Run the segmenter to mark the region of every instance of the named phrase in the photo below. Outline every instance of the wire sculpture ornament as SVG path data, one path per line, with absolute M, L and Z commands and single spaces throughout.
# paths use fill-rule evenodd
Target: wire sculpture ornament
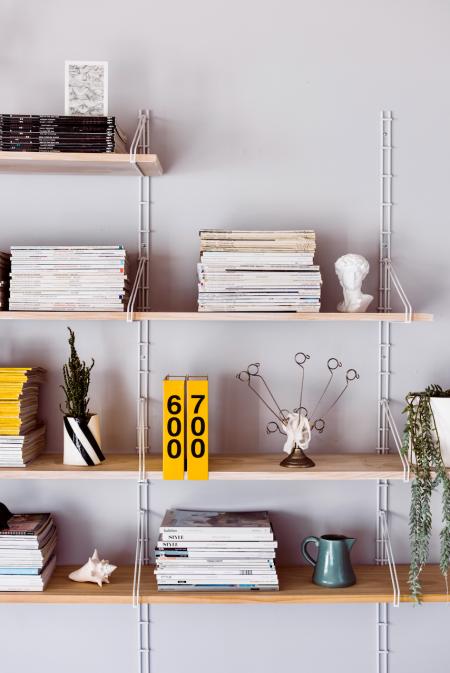
M 326 364 L 329 375 L 320 395 L 311 412 L 303 405 L 303 398 L 305 378 L 305 366 L 310 359 L 310 354 L 299 352 L 294 355 L 294 362 L 300 368 L 298 397 L 299 405 L 291 411 L 281 407 L 264 377 L 261 375 L 261 363 L 252 363 L 236 375 L 237 380 L 247 384 L 251 391 L 264 405 L 276 420 L 270 420 L 266 427 L 266 434 L 279 433 L 285 437 L 283 451 L 288 454 L 279 464 L 284 467 L 306 468 L 315 467 L 315 462 L 304 453 L 309 450 L 313 431 L 320 434 L 325 430 L 326 424 L 325 418 L 342 398 L 348 389 L 350 384 L 360 378 L 358 372 L 353 368 L 347 369 L 345 373 L 345 382 L 336 396 L 327 404 L 332 384 L 335 379 L 335 372 L 342 367 L 342 363 L 336 357 L 330 357 Z M 325 405 L 325 410 L 321 416 L 317 415 Z

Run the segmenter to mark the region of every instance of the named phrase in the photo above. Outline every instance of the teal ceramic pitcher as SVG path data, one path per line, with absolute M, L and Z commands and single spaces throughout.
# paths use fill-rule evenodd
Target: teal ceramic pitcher
M 325 535 L 318 538 L 314 536 L 309 536 L 304 539 L 302 543 L 302 556 L 314 567 L 313 580 L 315 584 L 331 588 L 341 588 L 353 585 L 356 581 L 355 575 L 350 560 L 350 551 L 356 539 L 338 535 Z M 317 559 L 315 560 L 308 552 L 307 547 L 309 543 L 314 543 L 318 549 Z

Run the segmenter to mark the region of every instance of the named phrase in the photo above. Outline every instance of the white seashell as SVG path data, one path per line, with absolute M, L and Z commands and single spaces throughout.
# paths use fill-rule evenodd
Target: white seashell
M 90 582 L 97 583 L 101 588 L 103 582 L 109 583 L 109 577 L 117 568 L 117 566 L 110 564 L 108 560 L 100 560 L 97 550 L 95 549 L 93 554 L 84 565 L 70 574 L 69 579 L 79 582 Z

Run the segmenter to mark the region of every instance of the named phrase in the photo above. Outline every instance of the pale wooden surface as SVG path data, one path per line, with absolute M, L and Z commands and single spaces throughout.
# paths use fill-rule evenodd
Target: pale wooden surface
M 129 160 L 129 154 L 111 153 L 83 153 L 27 152 L 0 152 L 0 173 L 40 173 L 98 175 L 102 174 L 117 175 L 140 175 L 139 171 Z M 151 154 L 137 154 L 136 162 L 146 176 L 156 177 L 162 174 L 162 169 L 157 155 Z
M 313 568 L 304 566 L 288 567 L 278 569 L 280 588 L 279 592 L 258 592 L 226 593 L 222 592 L 192 593 L 158 592 L 154 576 L 145 574 L 141 592 L 143 603 L 194 603 L 198 604 L 225 603 L 269 603 L 292 604 L 367 603 L 390 602 L 394 599 L 388 566 L 360 565 L 354 568 L 357 579 L 357 583 L 351 587 L 340 589 L 329 589 L 314 585 L 311 580 Z M 438 566 L 428 566 L 423 573 L 424 602 L 443 602 L 447 600 L 444 581 Z M 397 569 L 399 578 L 402 602 L 411 602 L 407 580 L 409 566 L 401 565 Z
M 212 313 L 192 312 L 137 312 L 133 314 L 133 320 L 166 321 L 179 321 L 250 322 L 254 321 L 279 322 L 325 321 L 376 322 L 383 321 L 392 322 L 404 322 L 404 313 L 328 313 L 324 312 L 314 313 L 259 313 L 217 312 Z M 66 311 L 60 312 L 38 311 L 0 311 L 0 320 L 103 320 L 126 321 L 126 312 L 78 312 Z M 411 319 L 415 322 L 433 321 L 433 315 L 426 313 L 414 313 Z
M 397 454 L 381 455 L 373 453 L 343 454 L 309 454 L 315 463 L 315 467 L 306 469 L 283 468 L 279 464 L 286 454 L 281 452 L 274 454 L 210 455 L 209 480 L 286 480 L 290 481 L 307 480 L 356 480 L 379 479 L 400 479 L 404 476 L 400 459 Z
M 374 453 L 346 454 L 311 454 L 317 466 L 309 469 L 295 469 L 283 468 L 279 464 L 284 454 L 280 452 L 275 454 L 262 454 L 210 455 L 209 480 L 281 480 L 285 481 L 312 480 L 369 480 L 384 479 L 399 480 L 403 478 L 403 469 L 397 454 L 379 455 Z M 98 466 L 84 467 L 66 466 L 62 464 L 62 451 L 58 454 L 43 454 L 25 468 L 0 468 L 0 479 L 113 479 L 128 480 L 138 479 L 138 458 L 136 454 L 107 454 L 107 459 Z M 154 480 L 162 480 L 162 460 L 160 455 L 148 455 L 146 459 L 146 478 Z
M 43 454 L 25 467 L 19 468 L 0 468 L 0 479 L 82 479 L 121 479 L 136 480 L 138 473 L 138 454 L 109 454 L 104 462 L 96 466 L 87 467 L 67 466 L 62 464 L 63 451 L 57 454 Z
M 245 603 L 249 604 L 264 603 L 296 604 L 364 603 L 391 602 L 393 597 L 388 566 L 359 565 L 355 567 L 357 582 L 354 586 L 343 589 L 328 589 L 314 585 L 311 580 L 313 568 L 304 566 L 279 568 L 278 573 L 280 584 L 280 590 L 275 592 L 238 592 L 234 593 L 218 592 L 158 592 L 152 566 L 142 568 L 140 603 L 163 604 L 237 604 Z M 111 583 L 101 588 L 94 584 L 73 582 L 66 577 L 76 566 L 60 566 L 56 570 L 45 592 L 0 592 L 0 603 L 132 604 L 133 566 L 121 566 L 111 577 Z M 423 572 L 423 602 L 447 602 L 444 580 L 438 566 L 428 566 Z M 408 566 L 400 564 L 397 568 L 400 584 L 402 602 L 411 602 L 407 583 Z
M 133 574 L 134 570 L 133 566 L 123 566 L 118 568 L 111 577 L 110 584 L 104 584 L 101 589 L 97 584 L 87 583 L 79 583 L 68 579 L 68 574 L 80 566 L 58 566 L 55 571 L 45 591 L 41 592 L 0 592 L 0 603 L 48 603 L 59 604 L 63 603 L 80 604 L 131 604 L 132 598 Z

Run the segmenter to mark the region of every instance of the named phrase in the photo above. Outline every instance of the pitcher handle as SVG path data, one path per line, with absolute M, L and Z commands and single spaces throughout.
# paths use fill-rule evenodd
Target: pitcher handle
M 319 545 L 319 539 L 314 536 L 308 536 L 303 540 L 301 550 L 302 554 L 306 561 L 310 563 L 314 568 L 317 561 L 311 556 L 307 550 L 307 545 L 310 543 L 314 543 L 318 549 Z

